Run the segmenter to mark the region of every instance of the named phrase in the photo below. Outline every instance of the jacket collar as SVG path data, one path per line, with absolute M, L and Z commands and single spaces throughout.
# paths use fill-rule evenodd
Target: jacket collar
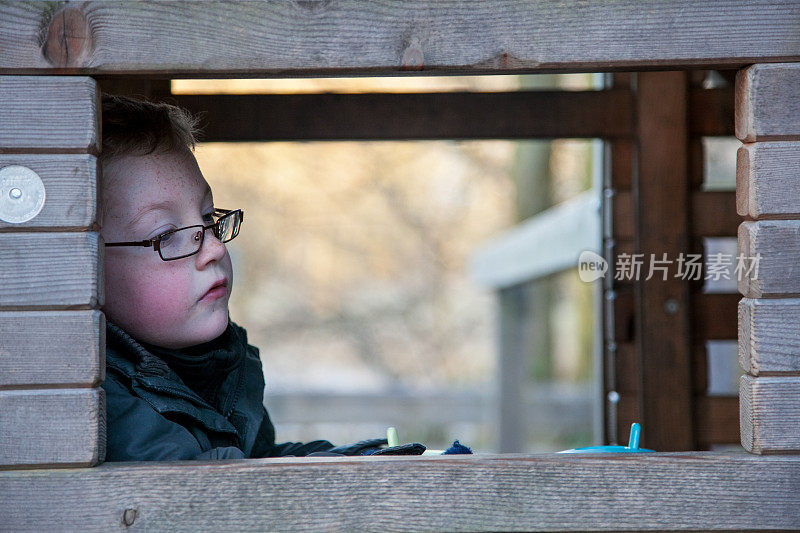
M 241 391 L 244 366 L 240 364 L 227 378 L 230 382 L 221 395 L 220 402 L 222 409 L 218 410 L 189 387 L 172 368 L 115 324 L 107 320 L 107 337 L 106 366 L 129 378 L 133 389 L 155 409 L 160 413 L 177 412 L 190 416 L 211 430 L 233 433 L 237 431 L 227 419 L 234 408 Z M 229 328 L 240 328 L 231 322 Z

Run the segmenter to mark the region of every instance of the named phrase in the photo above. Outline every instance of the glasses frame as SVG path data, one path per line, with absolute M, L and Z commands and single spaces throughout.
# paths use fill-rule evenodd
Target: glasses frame
M 171 261 L 185 258 L 197 254 L 202 248 L 206 230 L 211 229 L 215 237 L 219 239 L 219 225 L 222 220 L 238 213 L 239 219 L 239 224 L 233 228 L 233 233 L 230 238 L 222 242 L 229 242 L 238 235 L 241 224 L 245 218 L 241 209 L 230 210 L 215 208 L 213 216 L 220 216 L 215 222 L 207 226 L 203 225 L 193 225 L 170 230 L 152 239 L 137 241 L 123 242 L 105 243 L 105 246 L 125 246 L 152 247 L 159 255 L 162 261 Z M 165 259 L 160 247 L 162 238 L 166 236 L 190 228 L 202 229 L 199 247 L 194 252 L 177 257 Z

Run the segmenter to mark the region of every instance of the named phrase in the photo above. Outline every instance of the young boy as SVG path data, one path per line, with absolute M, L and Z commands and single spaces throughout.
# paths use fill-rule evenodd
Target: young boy
M 275 444 L 275 431 L 263 403 L 264 381 L 258 350 L 247 343 L 246 331 L 229 320 L 228 301 L 233 285 L 232 264 L 224 243 L 236 237 L 243 219 L 242 211 L 215 209 L 212 194 L 193 155 L 196 120 L 175 106 L 106 95 L 103 99 L 103 131 L 101 207 L 101 234 L 105 242 L 105 314 L 107 318 L 107 375 L 104 385 L 107 408 L 107 461 L 210 459 L 309 455 L 313 453 L 357 455 L 376 451 L 386 440 L 378 439 L 339 449 L 327 441 Z

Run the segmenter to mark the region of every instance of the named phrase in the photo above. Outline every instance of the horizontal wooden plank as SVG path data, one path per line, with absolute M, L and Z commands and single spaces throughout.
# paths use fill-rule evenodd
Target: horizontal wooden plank
M 737 211 L 739 215 L 754 218 L 800 218 L 800 190 L 797 186 L 800 175 L 800 142 L 783 141 L 761 142 L 743 144 L 737 151 Z
M 744 298 L 738 303 L 739 315 L 739 364 L 747 372 L 755 376 L 774 373 L 800 373 L 800 299 L 754 299 Z
M 736 194 L 732 191 L 694 191 L 691 196 L 691 235 L 699 237 L 732 237 L 737 235 L 738 226 L 742 221 L 736 211 Z
M 744 297 L 755 298 L 766 296 L 785 296 L 800 295 L 800 276 L 797 275 L 796 266 L 800 260 L 800 220 L 762 220 L 741 223 L 738 233 L 738 250 L 740 255 L 746 258 L 758 258 L 758 269 L 747 272 L 743 270 L 741 279 L 738 279 L 739 290 Z
M 89 388 L 99 386 L 105 377 L 105 356 L 102 351 L 105 345 L 105 317 L 99 310 L 80 311 L 54 311 L 0 312 L 0 388 L 15 388 L 37 385 L 54 385 Z
M 745 374 L 740 379 L 740 421 L 742 445 L 746 450 L 757 454 L 780 453 L 800 453 L 800 376 L 756 377 Z
M 142 530 L 382 530 L 479 530 L 483 531 L 540 530 L 732 530 L 800 527 L 800 457 L 692 452 L 649 454 L 572 454 L 403 457 L 289 458 L 199 462 L 146 463 L 106 463 L 95 468 L 0 472 L 1 509 L 0 528 L 13 531 L 52 530 L 108 531 L 121 528 L 123 523 Z
M 753 65 L 737 73 L 735 100 L 735 125 L 736 137 L 745 142 L 780 140 L 800 140 L 800 64 L 759 64 Z
M 0 155 L 0 169 L 9 166 L 23 166 L 32 170 L 41 178 L 45 191 L 45 202 L 39 214 L 25 223 L 11 223 L 3 221 L 3 214 L 0 210 L 0 231 L 5 230 L 16 231 L 29 228 L 42 229 L 77 230 L 94 228 L 97 219 L 98 205 L 98 194 L 99 164 L 96 157 L 88 154 L 38 155 Z
M 736 210 L 736 196 L 734 192 L 724 191 L 696 191 L 691 194 L 691 209 L 690 232 L 693 237 L 732 237 L 736 235 L 738 226 L 742 221 Z M 633 198 L 633 191 L 616 191 L 611 201 L 613 213 L 613 231 L 616 238 L 630 240 L 634 239 Z
M 781 3 L 759 0 L 745 4 L 732 0 L 709 3 L 667 0 L 642 11 L 638 1 L 585 3 L 581 1 L 519 3 L 509 0 L 494 2 L 452 0 L 393 3 L 287 2 L 275 1 L 176 3 L 170 1 L 146 2 L 89 2 L 61 10 L 38 3 L 4 3 L 0 9 L 0 34 L 4 35 L 0 72 L 15 74 L 40 73 L 68 68 L 70 73 L 174 73 L 185 76 L 356 74 L 393 74 L 405 71 L 452 73 L 563 71 L 594 71 L 615 68 L 685 66 L 734 68 L 755 62 L 790 61 L 798 57 L 796 28 L 800 22 L 796 1 Z
M 376 140 L 400 139 L 573 138 L 609 138 L 630 137 L 632 122 L 629 90 L 620 89 L 601 91 L 529 91 L 498 93 L 361 94 L 237 95 L 173 95 L 168 100 L 197 114 L 202 113 L 204 121 L 203 140 L 210 142 L 292 140 L 328 140 L 343 139 Z
M 699 342 L 707 340 L 733 340 L 737 338 L 737 306 L 741 295 L 734 293 L 730 294 L 724 293 L 695 293 L 691 295 L 692 311 L 691 317 L 692 323 L 692 337 Z
M 99 235 L 94 232 L 29 233 L 0 233 L 0 264 L 3 270 L 3 281 L 0 285 L 0 309 L 10 310 L 40 308 L 97 308 L 102 306 L 104 285 Z
M 698 443 L 702 447 L 706 449 L 712 445 L 721 444 L 737 444 L 741 442 L 739 426 L 739 400 L 737 396 L 699 396 L 694 399 L 694 421 Z
M 0 153 L 99 153 L 100 138 L 99 133 L 100 124 L 99 93 L 96 82 L 90 77 L 24 76 L 1 76 L 0 81 L 0 125 Z M 4 44 L 0 57 L 4 57 L 8 50 Z M 0 8 L 0 14 L 8 9 L 7 5 Z M 5 27 L 0 34 L 7 35 Z M 5 25 L 0 21 L 0 28 Z
M 103 388 L 85 389 L 53 389 L 0 391 L 0 462 L 0 466 L 42 466 L 53 465 L 92 466 L 102 462 L 105 456 L 105 417 L 106 413 Z
M 535 279 L 577 266 L 582 251 L 600 252 L 601 243 L 600 194 L 595 190 L 588 190 L 529 219 L 483 245 L 470 257 L 470 271 L 477 282 L 488 287 L 503 288 Z M 547 250 L 548 254 L 542 254 L 540 250 Z

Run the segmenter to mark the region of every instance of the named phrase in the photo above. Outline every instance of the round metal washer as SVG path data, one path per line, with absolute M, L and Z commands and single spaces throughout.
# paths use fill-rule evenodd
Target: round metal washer
M 0 221 L 16 224 L 26 222 L 37 216 L 44 206 L 45 200 L 45 186 L 37 173 L 27 167 L 16 165 L 11 165 L 0 169 Z

